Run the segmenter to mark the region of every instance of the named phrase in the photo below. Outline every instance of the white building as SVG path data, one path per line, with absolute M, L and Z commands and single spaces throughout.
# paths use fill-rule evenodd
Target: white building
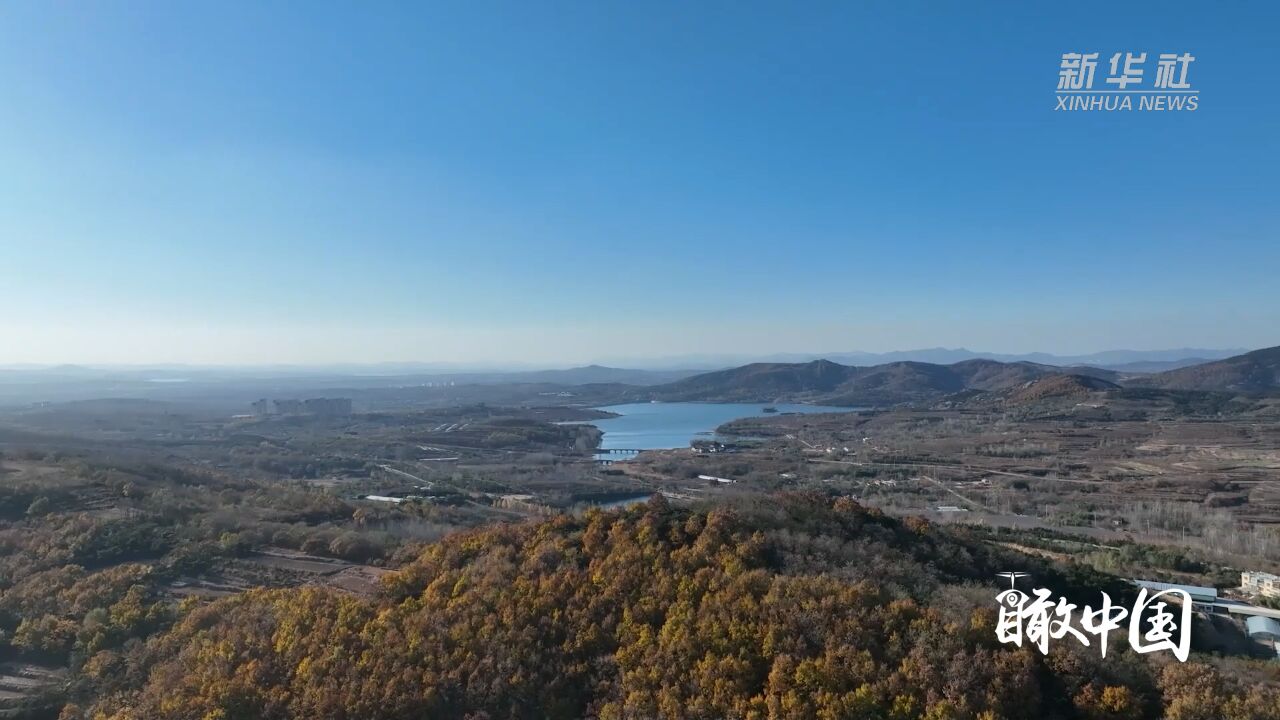
M 1241 590 L 1247 593 L 1270 598 L 1280 598 L 1280 577 L 1274 574 L 1261 572 L 1242 572 Z

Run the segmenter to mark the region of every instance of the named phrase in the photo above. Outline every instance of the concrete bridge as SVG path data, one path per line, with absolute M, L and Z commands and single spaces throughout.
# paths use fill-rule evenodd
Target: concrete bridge
M 610 465 L 620 460 L 628 458 L 620 458 L 617 460 L 606 457 L 599 457 L 602 455 L 623 455 L 634 456 L 644 451 L 641 449 L 617 448 L 610 448 L 608 449 L 596 449 L 595 454 L 594 461 L 599 464 L 604 465 Z

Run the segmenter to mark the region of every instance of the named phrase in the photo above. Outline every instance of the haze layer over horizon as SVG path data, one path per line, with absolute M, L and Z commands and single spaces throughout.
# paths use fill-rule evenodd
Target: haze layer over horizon
M 973 347 L 1075 355 L 1115 348 L 1254 348 L 1277 344 L 1280 313 L 1278 219 L 1280 143 L 1273 129 L 1280 99 L 1266 91 L 1280 9 L 1258 1 L 1160 12 L 1085 1 L 1060 14 L 1017 3 L 971 6 L 596 3 L 413 5 L 374 13 L 326 5 L 141 3 L 84 6 L 15 1 L 0 7 L 0 103 L 14 111 L 0 114 L 0 282 L 6 302 L 1 363 L 244 365 L 421 362 L 563 366 L 626 357 L 763 355 L 815 348 Z M 1062 52 L 1192 52 L 1202 107 L 1194 113 L 1055 113 L 1052 99 Z

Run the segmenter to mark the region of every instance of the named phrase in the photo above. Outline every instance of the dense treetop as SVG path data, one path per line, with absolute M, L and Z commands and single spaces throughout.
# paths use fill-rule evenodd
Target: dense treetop
M 1096 653 L 1062 644 L 1045 656 L 995 643 L 992 575 L 1017 563 L 1063 593 L 1096 592 L 1103 576 L 1079 573 L 1070 577 L 938 530 L 921 521 L 897 522 L 851 501 L 804 495 L 698 512 L 671 509 L 658 499 L 638 508 L 465 532 L 428 547 L 417 560 L 387 579 L 381 598 L 363 599 L 320 588 L 256 590 L 200 607 L 188 604 L 169 630 L 150 640 L 89 654 L 82 673 L 85 695 L 98 700 L 65 710 L 65 718 L 230 720 L 234 719 L 597 718 L 1280 718 L 1280 695 L 1199 662 L 1180 664 L 1114 647 L 1102 661 Z M 1249 664 L 1247 671 L 1274 678 L 1276 670 Z

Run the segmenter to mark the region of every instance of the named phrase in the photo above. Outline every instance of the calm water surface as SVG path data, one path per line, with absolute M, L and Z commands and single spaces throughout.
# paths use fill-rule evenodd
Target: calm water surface
M 859 408 L 795 404 L 701 403 L 677 403 L 635 403 L 601 407 L 596 409 L 617 413 L 620 417 L 590 421 L 603 432 L 600 449 L 664 449 L 688 447 L 694 439 L 715 439 L 714 429 L 725 422 L 740 418 L 771 415 L 762 412 L 765 407 L 775 407 L 779 413 L 825 413 L 854 411 Z

